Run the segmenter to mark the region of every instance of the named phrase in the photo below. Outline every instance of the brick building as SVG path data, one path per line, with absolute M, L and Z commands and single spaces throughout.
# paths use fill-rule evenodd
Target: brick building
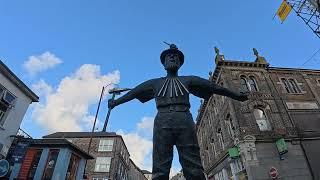
M 87 161 L 85 172 L 89 180 L 130 180 L 129 172 L 131 165 L 130 155 L 126 146 L 121 136 L 115 133 L 103 132 L 93 132 L 95 133 L 87 132 L 58 132 L 42 137 L 45 138 L 64 138 L 68 140 L 79 147 L 83 150 L 87 152 L 88 150 L 90 138 L 92 137 L 92 141 L 89 153 L 90 155 L 94 156 L 95 159 Z M 140 173 L 143 175 L 141 171 L 134 171 Z
M 142 171 L 144 175 L 148 180 L 152 180 L 152 173 L 150 171 L 146 170 L 142 170 Z
M 226 60 L 224 56 L 219 54 L 219 50 L 215 49 L 217 54 L 215 58 L 216 66 L 214 72 L 210 74 L 209 80 L 234 91 L 250 92 L 249 101 L 241 102 L 217 95 L 213 95 L 208 101 L 202 101 L 197 119 L 197 132 L 204 169 L 208 179 L 224 180 L 229 178 L 238 179 L 270 179 L 269 171 L 273 168 L 277 170 L 279 179 L 305 179 L 320 179 L 320 157 L 317 151 L 320 147 L 320 112 L 319 108 L 320 100 L 320 70 L 270 67 L 265 58 L 260 56 L 255 48 L 254 53 L 257 59 L 253 62 L 245 61 Z
M 129 173 L 128 171 L 129 180 L 148 180 L 145 176 L 143 171 L 137 166 L 136 166 L 134 162 L 130 159 L 129 166 Z

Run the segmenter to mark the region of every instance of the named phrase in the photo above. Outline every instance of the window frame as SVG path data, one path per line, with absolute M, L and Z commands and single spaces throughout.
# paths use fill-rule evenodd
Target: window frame
M 98 147 L 98 152 L 109 152 L 113 151 L 113 149 L 114 139 L 100 139 Z M 113 142 L 111 143 L 104 143 L 106 142 Z
M 271 131 L 272 129 L 272 127 L 267 115 L 266 116 L 266 112 L 260 107 L 255 107 L 253 110 L 253 115 L 256 123 L 258 127 L 261 132 Z M 264 116 L 264 119 L 258 118 L 256 116 L 255 112 L 256 110 L 260 110 L 261 111 L 263 116 Z M 262 126 L 259 125 L 259 122 L 262 122 L 263 120 L 266 126 L 265 130 L 264 128 L 263 130 Z
M 104 156 L 106 157 L 96 157 L 95 165 L 94 168 L 94 172 L 110 172 L 112 158 L 110 157 Z M 98 167 L 98 165 L 101 166 L 101 165 L 105 165 L 106 167 L 106 169 L 104 170 L 100 167 Z M 103 163 L 104 162 L 106 163 Z
M 250 90 L 248 86 L 248 82 L 247 81 L 246 76 L 242 75 L 240 77 L 240 88 L 242 92 L 249 92 Z M 244 88 L 245 86 L 245 90 Z
M 294 94 L 295 93 L 296 94 L 301 93 L 301 90 L 298 85 L 296 81 L 294 80 L 296 79 L 290 78 L 289 77 L 288 81 L 292 88 Z
M 250 75 L 248 79 L 250 80 L 247 81 L 249 86 L 248 86 L 250 91 L 252 92 L 256 92 L 259 91 L 255 77 L 251 75 L 251 77 Z M 254 89 L 253 91 L 252 87 L 253 85 Z
M 10 112 L 10 110 L 14 105 L 17 99 L 17 98 L 14 94 L 7 90 L 4 86 L 0 84 L 0 90 L 1 88 L 0 97 L 0 103 L 1 103 L 0 105 L 4 107 L 5 111 L 1 110 L 0 111 L 3 113 L 0 113 L 0 127 L 2 127 L 3 128 L 8 116 Z M 4 97 L 7 93 L 8 94 L 14 98 L 11 102 L 12 103 L 7 102 L 4 98 Z
M 280 77 L 281 83 L 282 83 L 284 88 L 286 91 L 286 93 L 291 94 L 302 94 L 302 91 L 299 84 L 297 83 L 296 79 L 292 78 L 288 78 L 282 77 L 281 79 Z

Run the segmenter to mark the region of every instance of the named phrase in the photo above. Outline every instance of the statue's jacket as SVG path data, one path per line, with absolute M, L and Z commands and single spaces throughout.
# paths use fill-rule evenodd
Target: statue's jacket
M 184 122 L 173 122 L 177 119 L 182 119 L 186 118 L 192 121 L 192 117 L 189 111 L 190 105 L 189 98 L 189 94 L 192 94 L 198 97 L 202 98 L 206 100 L 210 98 L 213 93 L 223 95 L 231 97 L 236 95 L 227 89 L 217 85 L 211 81 L 195 76 L 175 76 L 173 77 L 163 77 L 149 80 L 142 83 L 130 91 L 129 93 L 133 95 L 137 99 L 143 103 L 155 98 L 157 108 L 159 113 L 157 115 L 155 121 L 158 119 L 163 119 L 161 124 L 167 124 L 166 127 L 170 124 L 177 126 L 176 125 Z M 187 117 L 180 117 L 185 116 Z

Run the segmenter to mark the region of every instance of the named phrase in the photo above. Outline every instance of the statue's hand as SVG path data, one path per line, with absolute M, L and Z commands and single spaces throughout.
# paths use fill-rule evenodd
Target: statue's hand
M 240 92 L 237 98 L 237 100 L 241 101 L 244 102 L 242 101 L 247 101 L 248 99 L 249 93 L 246 93 Z
M 117 106 L 116 100 L 110 99 L 108 102 L 108 108 L 112 109 L 116 106 Z

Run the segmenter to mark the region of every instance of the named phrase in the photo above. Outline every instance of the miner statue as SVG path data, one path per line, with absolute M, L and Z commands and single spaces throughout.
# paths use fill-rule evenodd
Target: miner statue
M 126 94 L 115 100 L 109 100 L 108 107 L 112 108 L 136 98 L 143 103 L 155 98 L 156 105 L 158 112 L 154 120 L 153 141 L 153 157 L 152 180 L 168 180 L 173 156 L 173 146 L 175 145 L 178 151 L 180 161 L 184 175 L 187 180 L 205 180 L 196 133 L 195 124 L 193 120 L 192 115 L 189 110 L 190 109 L 189 94 L 192 94 L 200 98 L 207 100 L 214 94 L 225 96 L 241 101 L 246 101 L 248 98 L 247 94 L 233 92 L 210 81 L 196 76 L 179 76 L 178 71 L 184 62 L 184 55 L 174 44 L 170 44 L 170 48 L 163 51 L 160 56 L 161 62 L 167 72 L 166 76 L 149 80 L 142 83 L 134 88 Z

